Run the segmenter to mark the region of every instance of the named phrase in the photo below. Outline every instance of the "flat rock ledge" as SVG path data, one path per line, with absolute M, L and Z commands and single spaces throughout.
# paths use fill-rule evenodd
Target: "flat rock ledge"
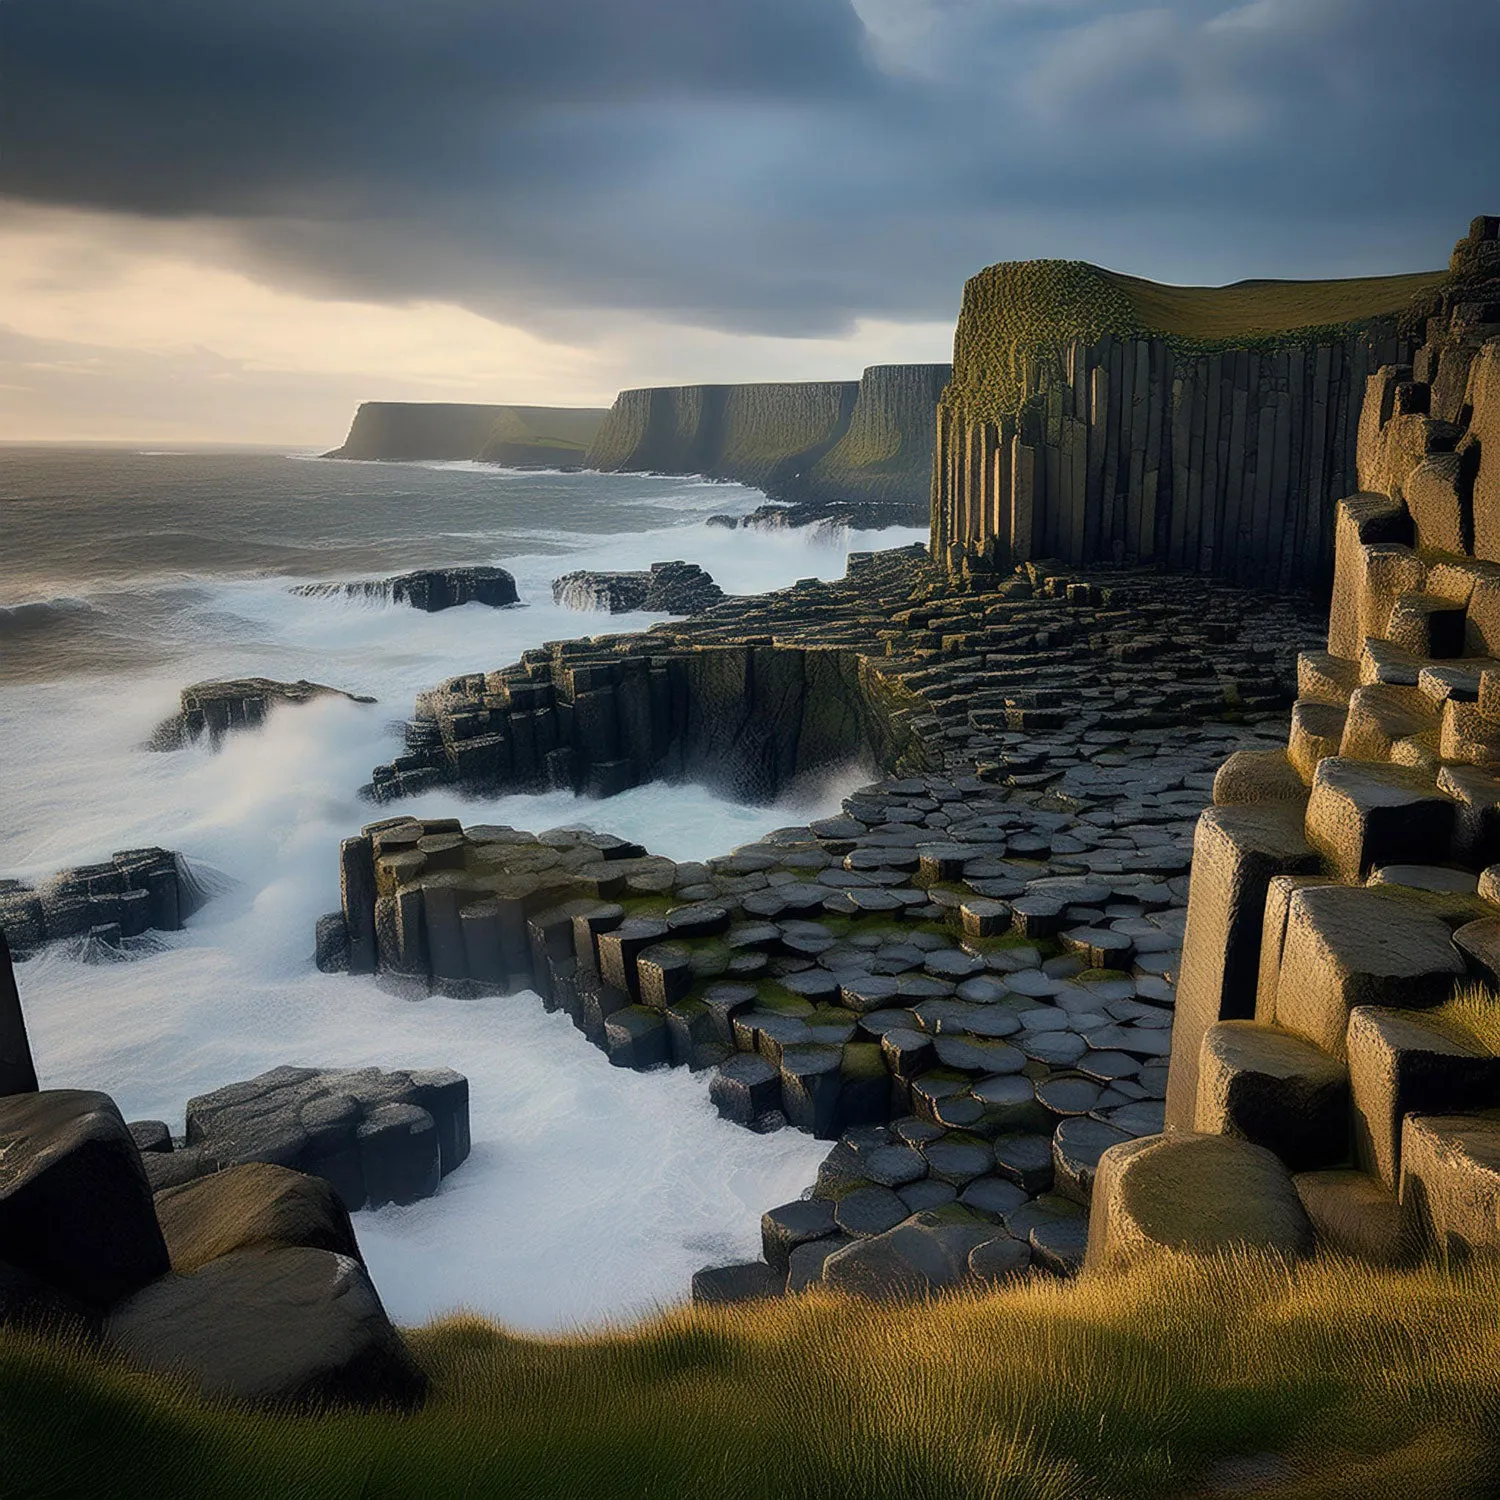
M 0 880 L 0 927 L 14 956 L 22 959 L 46 944 L 69 939 L 80 939 L 80 957 L 97 961 L 127 955 L 127 940 L 138 939 L 150 932 L 176 932 L 201 902 L 202 890 L 179 857 L 169 850 L 154 847 L 114 853 L 108 862 L 71 868 L 54 874 L 37 889 L 15 880 Z
M 646 611 L 690 615 L 721 602 L 726 594 L 699 565 L 681 561 L 653 563 L 648 571 L 626 572 L 578 571 L 560 577 L 551 584 L 554 603 L 576 610 L 597 610 L 615 613 Z
M 201 682 L 182 689 L 179 712 L 162 721 L 148 738 L 145 748 L 156 751 L 177 750 L 207 734 L 211 748 L 217 749 L 226 733 L 260 726 L 272 708 L 281 705 L 299 706 L 321 697 L 341 697 L 355 703 L 370 704 L 376 699 L 304 680 L 285 684 L 265 677 Z
M 327 1184 L 277 1165 L 246 1165 L 154 1196 L 142 1153 L 111 1098 L 100 1092 L 54 1090 L 11 1093 L 0 1101 L 0 1323 L 96 1343 L 138 1368 L 174 1377 L 212 1399 L 277 1408 L 334 1402 L 408 1409 L 420 1403 L 426 1383 L 384 1310 L 362 1262 L 347 1212 Z
M 385 579 L 299 585 L 290 590 L 291 594 L 308 597 L 350 597 L 401 603 L 426 612 L 435 612 L 472 603 L 493 607 L 510 607 L 520 603 L 513 575 L 503 568 L 488 565 L 414 571 Z

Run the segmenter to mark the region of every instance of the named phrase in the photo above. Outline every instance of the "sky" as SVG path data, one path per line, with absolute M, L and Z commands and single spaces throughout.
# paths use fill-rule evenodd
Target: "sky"
M 0 0 L 0 440 L 68 438 L 335 444 L 360 399 L 606 405 L 623 386 L 721 380 L 852 378 L 868 363 L 947 360 L 964 279 L 994 261 L 1060 255 L 1172 282 L 1379 274 L 1439 267 L 1474 214 L 1500 211 L 1500 131 L 1495 124 L 1493 58 L 1500 54 L 1500 0 L 1167 0 L 274 0 Z

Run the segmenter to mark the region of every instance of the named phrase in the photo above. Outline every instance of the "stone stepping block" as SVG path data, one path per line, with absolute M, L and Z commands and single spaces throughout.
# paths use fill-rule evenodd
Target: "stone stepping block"
M 989 1144 L 979 1137 L 959 1132 L 950 1132 L 939 1139 L 925 1143 L 919 1148 L 927 1161 L 930 1177 L 950 1183 L 960 1189 L 974 1178 L 985 1175 L 994 1169 L 995 1159 Z
M 626 1007 L 610 1015 L 604 1023 L 606 1052 L 612 1065 L 643 1071 L 671 1064 L 671 1042 L 665 1018 L 661 1012 L 644 1005 Z
M 1077 1116 L 1086 1115 L 1097 1106 L 1102 1091 L 1100 1083 L 1080 1075 L 1054 1075 L 1049 1078 L 1037 1081 L 1034 1086 L 1036 1100 L 1052 1114 L 1060 1116 Z
M 803 1017 L 776 1011 L 757 1009 L 741 1011 L 734 1018 L 735 1046 L 742 1051 L 756 1051 L 778 1067 L 785 1048 L 806 1045 L 810 1040 L 810 1028 Z
M 697 903 L 668 910 L 665 919 L 671 935 L 674 939 L 687 939 L 717 936 L 727 932 L 731 924 L 730 912 L 726 906 L 710 903 Z
M 40 1279 L 60 1292 L 92 1307 L 103 1308 L 169 1271 L 168 1249 L 152 1207 L 151 1188 L 127 1125 L 109 1096 L 91 1091 L 51 1090 L 0 1097 L 0 1157 L 6 1166 L 0 1182 L 0 1260 Z
M 928 1168 L 926 1160 L 918 1150 L 908 1144 L 892 1143 L 859 1154 L 860 1165 L 869 1181 L 879 1186 L 895 1189 L 903 1188 L 926 1177 Z
M 642 1004 L 660 1011 L 687 997 L 697 977 L 692 953 L 686 948 L 674 943 L 661 943 L 642 949 L 636 957 L 635 968 L 639 996 Z
M 1001 935 L 1011 927 L 1011 907 L 1004 901 L 981 897 L 975 897 L 963 902 L 959 908 L 960 924 L 965 935 L 971 938 L 984 938 Z
M 1017 1027 L 1035 1035 L 1066 1030 L 1070 1029 L 1070 1016 L 1064 1009 L 1052 1006 L 1030 1008 L 1019 1013 Z
M 1023 1028 L 1015 1012 L 995 1006 L 986 1008 L 963 1024 L 961 1030 L 966 1036 L 989 1039 L 1001 1039 L 1012 1036 Z
M 597 937 L 599 971 L 606 982 L 629 995 L 634 1002 L 640 1000 L 640 987 L 636 961 L 642 952 L 667 937 L 669 930 L 666 922 L 657 919 L 636 917 L 626 919 L 610 931 L 599 933 Z
M 914 1011 L 923 1029 L 933 1035 L 956 1035 L 968 1032 L 971 1025 L 980 1021 L 984 1014 L 984 1009 L 954 999 L 939 998 L 925 1000 L 915 1006 Z
M 1030 1059 L 1053 1067 L 1074 1067 L 1088 1050 L 1087 1042 L 1075 1033 L 1063 1030 L 1038 1033 L 1023 1031 L 1014 1038 L 1014 1045 Z
M 887 1008 L 900 994 L 899 985 L 894 977 L 883 975 L 862 975 L 855 979 L 845 978 L 840 987 L 840 1003 L 858 1013 L 865 1014 Z
M 349 1214 L 332 1186 L 323 1179 L 264 1162 L 233 1166 L 158 1193 L 153 1200 L 174 1273 L 188 1275 L 217 1258 L 249 1248 L 313 1248 L 331 1251 L 362 1262 Z
M 1117 1127 L 1086 1116 L 1063 1119 L 1052 1136 L 1052 1152 L 1055 1192 L 1088 1208 L 1098 1161 L 1103 1152 L 1111 1146 L 1133 1138 L 1128 1133 Z
M 114 1307 L 105 1328 L 106 1344 L 136 1367 L 185 1379 L 207 1398 L 255 1404 L 304 1406 L 336 1403 L 411 1408 L 420 1401 L 426 1382 L 390 1323 L 362 1265 L 351 1257 L 316 1248 L 247 1249 L 211 1261 L 192 1275 L 163 1277 Z
M 1172 1128 L 1190 1129 L 1196 1108 L 1198 1059 L 1205 1031 L 1222 1018 L 1253 1016 L 1259 976 L 1262 934 L 1268 887 L 1277 875 L 1317 875 L 1320 860 L 1305 838 L 1300 810 L 1295 804 L 1274 803 L 1210 808 L 1200 818 L 1195 836 L 1191 904 L 1194 961 L 1183 976 L 1174 1030 L 1172 1084 L 1167 1121 Z M 1151 955 L 1144 962 L 1156 963 L 1159 956 Z
M 972 1079 L 969 1075 L 952 1070 L 937 1068 L 915 1078 L 910 1082 L 910 1096 L 912 1109 L 928 1120 L 934 1120 L 937 1107 L 943 1099 L 966 1094 Z
M 1409 1012 L 1361 1007 L 1352 1012 L 1347 1036 L 1349 1089 L 1352 1097 L 1355 1164 L 1393 1190 L 1399 1183 L 1403 1121 L 1412 1113 L 1454 1114 L 1500 1107 L 1500 1060 L 1460 1028 Z
M 1477 1257 L 1492 1259 L 1500 1252 L 1500 1119 L 1459 1115 L 1408 1116 L 1403 1127 L 1399 1195 L 1403 1230 L 1408 1239 L 1439 1253 L 1446 1260 L 1458 1263 Z
M 1405 1229 L 1396 1193 L 1365 1173 L 1347 1167 L 1296 1174 L 1292 1180 L 1312 1224 L 1319 1248 L 1377 1265 L 1399 1266 L 1410 1262 L 1419 1244 Z
M 925 956 L 922 950 L 906 944 L 883 944 L 872 956 L 872 971 L 893 976 L 922 966 Z
M 897 993 L 906 1004 L 915 1004 L 926 1000 L 949 999 L 955 995 L 956 987 L 953 983 L 923 974 L 904 974 L 897 977 Z
M 927 844 L 918 845 L 920 877 L 928 881 L 957 881 L 962 879 L 965 865 L 979 857 L 979 852 L 967 845 L 956 843 Z
M 1199 1098 L 1195 1124 L 1199 1131 L 1247 1140 L 1272 1150 L 1295 1172 L 1337 1165 L 1347 1160 L 1349 1148 L 1350 1069 L 1304 1039 L 1286 1031 L 1246 1021 L 1228 1021 L 1210 1028 L 1205 1037 L 1199 1075 Z
M 928 1119 L 911 1115 L 902 1117 L 892 1122 L 889 1127 L 893 1141 L 899 1140 L 919 1149 L 927 1143 L 942 1138 L 946 1133 L 942 1127 Z
M 781 1273 L 763 1261 L 755 1261 L 701 1269 L 692 1276 L 690 1300 L 697 1305 L 723 1305 L 758 1300 L 782 1295 L 786 1289 L 784 1269 Z
M 1043 1221 L 1031 1226 L 1028 1237 L 1033 1263 L 1058 1276 L 1071 1277 L 1081 1272 L 1086 1256 L 1088 1237 L 1088 1219 L 1084 1214 L 1074 1218 L 1057 1218 Z
M 856 911 L 864 913 L 893 911 L 902 909 L 909 904 L 905 893 L 899 890 L 877 888 L 843 890 L 837 894 L 846 897 Z M 925 893 L 915 892 L 919 901 L 926 900 Z
M 1073 1200 L 1048 1192 L 1029 1200 L 1005 1215 L 1006 1227 L 1012 1235 L 1029 1240 L 1032 1230 L 1040 1225 L 1056 1222 L 1086 1221 L 1084 1210 Z
M 929 974 L 939 978 L 955 980 L 965 979 L 982 972 L 984 968 L 983 959 L 958 949 L 945 949 L 930 953 L 925 958 L 924 967 Z
M 1051 1189 L 1053 1181 L 1053 1161 L 1050 1135 L 1026 1132 L 999 1136 L 993 1144 L 994 1170 L 1000 1175 L 1016 1183 L 1029 1194 L 1043 1193 Z
M 1091 1205 L 1091 1229 L 1086 1263 L 1090 1269 L 1132 1262 L 1166 1251 L 1212 1254 L 1243 1247 L 1299 1257 L 1312 1252 L 1313 1229 L 1284 1164 L 1267 1148 L 1225 1137 L 1175 1131 L 1113 1146 L 1100 1157 Z
M 881 1045 L 888 1069 L 898 1078 L 913 1079 L 935 1067 L 936 1055 L 933 1037 L 921 1032 L 905 1029 L 892 1029 L 882 1034 Z
M 924 1297 L 957 1285 L 969 1275 L 968 1258 L 975 1246 L 994 1236 L 993 1226 L 967 1217 L 952 1221 L 945 1215 L 953 1210 L 917 1213 L 884 1234 L 861 1240 L 830 1256 L 823 1267 L 823 1284 L 851 1294 L 881 1300 Z
M 1121 1051 L 1139 1059 L 1168 1057 L 1171 1049 L 1170 1032 L 1157 1028 L 1141 1028 L 1131 1025 L 1108 1024 L 1097 1029 L 1088 1029 L 1085 1034 L 1091 1048 L 1097 1051 Z
M 792 1249 L 789 1255 L 785 1289 L 788 1294 L 795 1294 L 822 1283 L 823 1271 L 829 1257 L 855 1242 L 851 1237 L 838 1233 L 802 1244 Z
M 710 1082 L 710 1098 L 721 1116 L 745 1126 L 769 1112 L 781 1108 L 781 1077 L 778 1068 L 766 1059 L 754 1053 L 741 1053 L 726 1058 L 719 1066 Z
M 1094 1111 L 1094 1117 L 1103 1119 L 1135 1138 L 1162 1133 L 1165 1128 L 1164 1101 L 1139 1100 L 1122 1103 L 1117 1102 Z
M 1140 1097 L 1153 1100 L 1166 1100 L 1170 1068 L 1164 1063 L 1148 1062 L 1142 1066 L 1133 1081 L 1142 1091 Z M 1122 1085 L 1125 1080 L 1114 1080 L 1115 1084 Z
M 815 1002 L 835 1002 L 840 999 L 842 986 L 838 977 L 826 970 L 816 968 L 784 976 L 781 980 L 782 986 L 794 994 Z
M 900 872 L 908 872 L 918 869 L 919 857 L 915 849 L 908 850 L 888 847 L 859 847 L 846 854 L 843 863 L 845 869 L 851 871 L 868 871 L 884 869 Z
M 978 975 L 963 980 L 957 987 L 958 998 L 971 1003 L 988 1005 L 999 1002 L 1012 993 L 1011 988 L 1003 982 L 988 975 Z
M 749 950 L 732 953 L 724 972 L 732 979 L 746 980 L 758 977 L 769 971 L 768 955 L 764 951 Z
M 1008 989 L 1016 995 L 1041 999 L 1051 998 L 1063 987 L 1062 982 L 1038 968 L 1034 968 L 1012 973 L 1006 981 Z
M 663 1013 L 667 1028 L 671 1061 L 674 1066 L 687 1066 L 695 1070 L 714 1065 L 723 1059 L 726 1048 L 720 1037 L 718 1021 L 702 1000 L 688 998 L 670 1007 Z
M 805 1018 L 811 1041 L 840 1045 L 853 1041 L 858 1033 L 857 1021 L 846 1011 L 824 1005 Z
M 975 1280 L 992 1285 L 999 1285 L 1025 1273 L 1030 1267 L 1032 1257 L 1030 1245 L 1005 1233 L 983 1242 L 972 1249 L 969 1258 L 969 1273 Z
M 839 1229 L 852 1238 L 866 1238 L 885 1232 L 909 1217 L 910 1211 L 902 1199 L 888 1187 L 871 1186 L 857 1189 L 837 1201 L 834 1211 L 835 1220 Z
M 904 1030 L 919 1031 L 920 1024 L 914 1012 L 902 1009 L 881 1009 L 860 1014 L 857 1024 L 859 1034 L 878 1039 L 893 1030 Z
M 939 1064 L 944 1068 L 990 1076 L 1018 1073 L 1025 1067 L 1027 1059 L 1023 1052 L 1005 1042 L 943 1032 L 936 1037 L 934 1045 Z
M 1011 903 L 1012 928 L 1019 935 L 1030 938 L 1044 938 L 1058 932 L 1065 924 L 1066 903 L 1051 897 L 1027 893 L 1013 899 Z
M 734 1016 L 754 1007 L 757 999 L 757 991 L 749 985 L 730 983 L 711 984 L 703 993 L 702 1002 L 712 1019 L 714 1039 L 728 1045 L 734 1045 L 736 1040 L 733 1025 Z
M 839 1047 L 811 1044 L 786 1046 L 781 1050 L 779 1062 L 782 1085 L 781 1109 L 789 1123 L 822 1139 L 835 1139 L 838 1133 L 842 1051 Z
M 1029 1200 L 1027 1194 L 1018 1184 L 991 1174 L 971 1180 L 959 1195 L 959 1202 L 974 1213 L 1000 1222 Z
M 987 1128 L 993 1126 L 998 1133 L 1046 1128 L 1049 1119 L 1036 1101 L 1031 1080 L 1022 1073 L 990 1075 L 971 1084 L 969 1094 L 985 1106 L 985 1123 Z
M 1470 972 L 1492 989 L 1500 988 L 1500 917 L 1485 917 L 1462 926 L 1453 934 L 1453 940 L 1463 957 Z
M 816 878 L 816 883 L 825 888 L 842 891 L 873 888 L 881 883 L 870 873 L 837 868 L 822 870 Z
M 1080 926 L 1063 932 L 1060 939 L 1065 948 L 1087 958 L 1092 968 L 1119 967 L 1127 963 L 1135 950 L 1135 945 L 1132 939 L 1109 928 L 1094 926 Z
M 813 924 L 780 924 L 782 934 L 782 945 L 787 952 L 795 956 L 819 959 L 825 968 L 831 967 L 825 956 L 839 948 L 838 940 L 829 932 L 809 930 Z
M 1454 978 L 1464 972 L 1464 962 L 1450 939 L 1448 925 L 1418 901 L 1393 889 L 1334 886 L 1309 886 L 1292 892 L 1276 994 L 1275 1023 L 1306 1038 L 1331 1055 L 1344 1060 L 1349 1015 L 1356 1006 L 1369 1004 L 1414 1009 L 1439 1004 L 1448 997 Z
M 1375 764 L 1338 757 L 1323 759 L 1317 767 L 1306 817 L 1307 838 L 1322 852 L 1341 881 L 1362 881 L 1374 866 L 1393 864 L 1441 864 L 1448 856 L 1454 842 L 1456 805 L 1424 772 L 1402 766 Z
M 931 1178 L 927 1178 L 901 1187 L 897 1193 L 912 1214 L 934 1210 L 956 1201 L 958 1194 L 957 1189 L 950 1183 Z
M 775 924 L 767 922 L 751 922 L 732 925 L 725 935 L 725 940 L 731 949 L 748 949 L 769 950 L 780 946 L 781 936 L 780 929 Z

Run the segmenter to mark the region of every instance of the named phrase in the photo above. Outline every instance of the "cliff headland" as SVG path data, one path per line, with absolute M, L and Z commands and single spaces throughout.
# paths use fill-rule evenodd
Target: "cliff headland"
M 324 456 L 335 458 L 393 461 L 477 461 L 512 467 L 580 467 L 605 415 L 603 409 L 541 407 L 455 403 L 367 402 L 360 404 L 343 445 Z

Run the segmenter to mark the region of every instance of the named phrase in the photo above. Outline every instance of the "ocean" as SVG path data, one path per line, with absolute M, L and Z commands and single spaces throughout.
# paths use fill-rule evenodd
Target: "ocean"
M 188 1097 L 277 1065 L 456 1066 L 471 1078 L 474 1153 L 430 1201 L 355 1215 L 360 1240 L 391 1315 L 407 1323 L 466 1308 L 533 1332 L 629 1319 L 681 1298 L 698 1265 L 758 1253 L 760 1213 L 808 1186 L 827 1147 L 791 1130 L 760 1138 L 716 1118 L 700 1076 L 620 1071 L 532 994 L 476 1001 L 394 999 L 367 978 L 319 975 L 311 963 L 314 918 L 338 905 L 337 842 L 376 814 L 354 794 L 373 766 L 391 758 L 416 691 L 456 672 L 501 667 L 546 640 L 645 628 L 655 616 L 578 614 L 551 604 L 550 579 L 579 567 L 636 568 L 675 557 L 699 563 L 730 593 L 760 593 L 808 576 L 839 577 L 847 552 L 924 539 L 910 528 L 837 537 L 709 526 L 712 514 L 743 515 L 765 501 L 757 490 L 688 478 L 510 471 L 469 464 L 382 464 L 319 460 L 307 453 L 0 447 L 0 876 L 29 878 L 154 843 L 182 852 L 218 894 L 181 931 L 126 962 L 89 965 L 54 947 L 17 968 L 42 1086 L 106 1089 L 129 1118 L 162 1118 L 178 1131 Z M 414 813 L 536 829 L 583 822 L 681 859 L 726 851 L 775 827 L 828 812 L 870 769 L 853 765 L 791 806 L 743 807 L 691 786 L 647 786 L 599 803 L 553 794 L 469 801 L 436 791 L 403 805 Z M 306 678 L 377 698 L 372 706 L 332 698 L 273 714 L 261 730 L 163 755 L 140 748 L 185 685 L 210 677 Z M 523 606 L 499 611 L 474 604 L 432 615 L 381 602 L 292 596 L 296 582 L 370 577 L 441 564 L 499 564 L 514 573 Z

